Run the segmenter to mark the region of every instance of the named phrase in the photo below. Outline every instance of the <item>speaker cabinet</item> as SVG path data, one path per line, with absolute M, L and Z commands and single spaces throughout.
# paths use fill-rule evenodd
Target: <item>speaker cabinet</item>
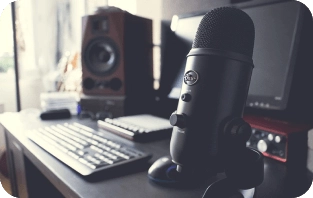
M 117 9 L 107 9 L 98 10 L 94 15 L 84 16 L 82 20 L 83 33 L 82 48 L 82 78 L 83 94 L 88 95 L 115 96 L 122 96 L 134 98 L 143 98 L 152 93 L 153 89 L 152 44 L 152 21 L 141 17 L 135 16 L 125 11 Z

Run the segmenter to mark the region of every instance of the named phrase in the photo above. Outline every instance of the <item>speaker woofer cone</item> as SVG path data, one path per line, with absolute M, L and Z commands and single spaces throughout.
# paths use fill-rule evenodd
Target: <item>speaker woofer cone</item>
M 84 56 L 85 62 L 87 67 L 89 71 L 96 75 L 101 76 L 108 75 L 112 73 L 115 69 L 118 63 L 118 58 L 119 56 L 117 48 L 115 44 L 111 39 L 103 37 L 104 38 L 98 38 L 91 41 L 88 45 L 85 51 Z

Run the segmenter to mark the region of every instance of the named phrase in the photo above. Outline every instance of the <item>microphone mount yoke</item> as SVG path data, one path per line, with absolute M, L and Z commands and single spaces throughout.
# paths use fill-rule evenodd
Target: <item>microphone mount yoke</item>
M 222 131 L 221 136 L 221 162 L 227 178 L 217 181 L 209 186 L 204 195 L 203 198 L 219 195 L 223 191 L 235 192 L 240 194 L 246 198 L 252 198 L 256 187 L 262 183 L 264 178 L 264 168 L 263 155 L 259 151 L 246 147 L 246 143 L 249 139 L 252 133 L 251 126 L 240 117 L 228 119 L 220 125 Z M 188 119 L 185 115 L 177 115 L 175 111 L 171 116 L 170 123 L 174 126 L 184 126 Z M 177 179 L 185 182 L 189 179 L 184 178 L 184 174 L 180 172 L 181 166 L 177 164 L 176 174 L 182 174 Z M 183 170 L 186 172 L 192 172 L 192 170 Z M 248 191 L 249 189 L 249 193 L 242 193 Z M 212 193 L 219 193 L 213 195 Z M 221 191 L 217 190 L 221 188 Z
M 246 143 L 249 139 L 251 135 L 252 131 L 251 126 L 241 118 L 234 118 L 226 122 L 224 129 L 224 133 L 222 149 L 223 159 L 222 163 L 223 163 L 225 171 L 227 178 L 236 188 L 241 189 L 247 189 L 254 188 L 262 183 L 264 178 L 264 166 L 263 155 L 259 151 L 246 147 Z

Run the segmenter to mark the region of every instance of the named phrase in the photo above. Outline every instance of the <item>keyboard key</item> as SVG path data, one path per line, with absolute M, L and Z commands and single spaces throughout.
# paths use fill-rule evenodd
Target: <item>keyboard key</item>
M 77 161 L 79 161 L 84 164 L 85 164 L 85 165 L 89 163 L 86 159 L 82 158 L 78 158 L 80 159 Z
M 71 124 L 69 124 L 68 127 L 73 130 L 77 131 L 81 131 L 79 130 L 81 129 Z
M 105 121 L 111 124 L 113 120 L 109 118 L 106 118 Z
M 67 148 L 72 151 L 76 151 L 77 150 L 76 147 L 73 146 L 65 142 L 60 142 L 62 141 L 58 142 L 63 146 Z
M 120 148 L 121 146 L 120 145 L 115 143 L 111 141 L 108 141 L 107 144 L 108 145 L 115 148 Z
M 72 152 L 70 152 L 66 153 L 75 159 L 79 159 L 80 157 L 74 153 Z
M 78 153 L 77 154 L 81 156 L 83 156 L 88 153 L 86 152 L 85 152 L 81 150 L 76 152 Z
M 90 131 L 82 129 L 70 124 L 66 125 L 71 129 L 88 137 L 92 137 L 93 133 Z
M 101 153 L 103 152 L 103 150 L 93 145 L 91 145 L 90 148 L 95 151 Z
M 97 154 L 95 154 L 95 158 L 96 157 L 103 161 L 104 162 L 108 163 L 109 164 L 113 164 L 114 162 L 115 161 L 111 160 L 108 158 L 104 156 Z
M 86 141 L 93 145 L 97 145 L 100 144 L 96 141 L 90 138 L 86 139 Z
M 86 131 L 93 132 L 95 132 L 95 130 L 91 128 L 81 124 L 77 123 L 73 123 L 73 125 L 78 127 Z
M 95 156 L 97 158 L 101 159 L 101 156 L 103 156 L 97 153 L 93 156 Z
M 111 150 L 111 152 L 125 159 L 129 159 L 132 157 L 127 155 L 126 155 L 120 152 L 115 150 Z
M 89 161 L 94 163 L 95 164 L 99 164 L 102 162 L 93 157 L 89 155 L 90 156 L 85 156 L 85 158 L 89 160 Z
M 121 148 L 119 151 L 127 155 L 137 157 L 141 155 L 140 153 L 127 148 Z
M 93 165 L 97 167 L 95 168 L 99 168 L 107 166 L 109 167 L 111 165 L 103 161 L 101 161 L 101 164 L 97 164 Z
M 102 143 L 107 143 L 108 141 L 108 140 L 99 136 L 95 135 L 94 134 L 93 138 Z
M 97 146 L 107 151 L 110 151 L 112 149 L 110 147 L 100 144 L 98 145 Z
M 97 166 L 90 163 L 85 164 L 92 169 L 96 169 L 97 167 Z
M 117 156 L 105 151 L 102 153 L 102 154 L 112 159 L 116 160 L 118 157 Z
M 56 144 L 55 147 L 59 149 L 65 153 L 67 153 L 69 150 L 61 145 L 60 144 Z
M 108 159 L 108 158 L 102 156 L 101 159 L 103 161 L 109 164 L 113 164 L 114 162 L 113 161 Z

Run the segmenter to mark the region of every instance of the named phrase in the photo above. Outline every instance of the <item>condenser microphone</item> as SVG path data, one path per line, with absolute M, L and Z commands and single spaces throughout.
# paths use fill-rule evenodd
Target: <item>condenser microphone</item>
M 247 96 L 252 72 L 254 66 L 252 58 L 253 53 L 255 32 L 253 21 L 246 13 L 238 9 L 229 7 L 225 7 L 212 10 L 205 15 L 200 23 L 191 49 L 188 55 L 185 70 L 180 97 L 177 109 L 170 117 L 170 123 L 174 126 L 171 139 L 170 150 L 172 160 L 177 166 L 177 172 L 185 172 L 183 170 L 194 171 L 206 169 L 216 173 L 227 166 L 227 159 L 231 158 L 234 152 L 244 148 L 245 150 L 245 143 L 249 138 L 251 134 L 251 130 L 250 125 L 244 122 L 242 118 Z

